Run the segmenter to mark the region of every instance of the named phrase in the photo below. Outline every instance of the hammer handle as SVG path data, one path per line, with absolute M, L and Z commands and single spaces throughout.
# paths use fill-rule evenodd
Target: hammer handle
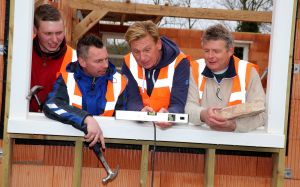
M 111 173 L 112 171 L 105 159 L 101 150 L 100 149 L 100 143 L 96 143 L 93 148 L 93 150 L 97 156 L 98 158 L 101 162 L 105 168 L 105 170 L 108 172 L 106 173 Z

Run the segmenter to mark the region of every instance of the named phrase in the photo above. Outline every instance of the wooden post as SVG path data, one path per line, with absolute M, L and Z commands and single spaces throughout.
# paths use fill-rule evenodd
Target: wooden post
M 11 166 L 12 146 L 12 142 L 7 132 L 8 122 L 9 110 L 11 83 L 11 74 L 12 54 L 13 35 L 14 25 L 14 12 L 15 2 L 16 1 L 12 0 L 10 2 L 10 8 L 9 29 L 9 36 L 8 55 L 7 76 L 5 103 L 4 125 L 4 130 L 3 134 L 4 134 L 3 138 L 4 142 L 3 149 L 3 166 L 2 164 L 3 171 L 3 175 L 2 179 L 3 179 L 1 183 L 2 187 L 6 187 L 10 186 L 10 180 Z
M 140 186 L 142 187 L 146 187 L 147 183 L 148 166 L 148 162 L 149 150 L 149 145 L 142 145 L 142 154 L 141 163 L 140 180 Z
M 11 164 L 12 152 L 12 140 L 7 134 L 4 138 L 3 156 L 3 165 L 2 163 L 3 171 L 2 182 L 1 186 L 4 187 L 9 187 L 10 185 Z
M 205 173 L 204 186 L 206 187 L 210 187 L 214 186 L 214 177 L 215 161 L 215 149 L 206 149 L 205 158 Z
M 82 152 L 83 144 L 82 140 L 76 140 L 75 143 L 75 148 L 74 163 L 73 180 L 72 179 L 73 183 L 72 186 L 75 187 L 80 187 L 81 185 L 81 181 L 82 165 Z
M 278 153 L 274 153 L 272 154 L 273 160 L 273 172 L 272 183 L 272 187 L 283 187 L 284 185 L 284 176 L 285 158 L 285 149 L 281 149 Z

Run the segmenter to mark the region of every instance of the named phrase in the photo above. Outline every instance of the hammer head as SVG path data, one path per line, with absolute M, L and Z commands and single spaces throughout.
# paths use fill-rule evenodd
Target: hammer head
M 31 88 L 29 93 L 26 98 L 27 100 L 31 100 L 32 96 L 36 95 L 43 87 L 44 86 L 36 85 Z
M 104 185 L 111 181 L 118 175 L 119 167 L 118 165 L 114 171 L 109 171 L 107 177 L 103 178 L 102 181 L 102 182 Z

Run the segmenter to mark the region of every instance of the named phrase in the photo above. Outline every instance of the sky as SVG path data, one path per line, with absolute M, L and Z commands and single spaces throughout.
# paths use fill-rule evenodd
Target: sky
M 190 21 L 195 22 L 195 23 L 192 28 L 193 29 L 198 29 L 202 30 L 207 28 L 208 27 L 217 23 L 220 23 L 226 26 L 230 31 L 234 31 L 237 25 L 237 22 L 235 21 L 212 20 L 202 19 L 193 19 Z M 185 29 L 189 29 L 188 22 L 186 18 L 178 18 L 164 17 L 158 26 L 161 27 L 176 28 Z M 196 8 L 210 8 L 223 9 L 227 9 L 222 5 L 221 4 L 222 0 L 191 0 L 191 7 Z M 160 2 L 160 5 L 164 5 L 166 1 L 167 2 L 177 2 L 177 3 L 173 3 L 172 6 L 178 6 L 178 4 L 179 3 L 183 3 L 190 0 L 130 0 L 131 4 L 132 3 L 153 4 L 158 1 Z M 270 33 L 271 29 L 270 23 L 266 25 L 263 25 L 260 30 L 263 33 Z M 122 2 L 127 1 L 125 0 L 113 0 L 111 1 Z M 179 5 L 180 6 L 185 6 L 183 5 Z

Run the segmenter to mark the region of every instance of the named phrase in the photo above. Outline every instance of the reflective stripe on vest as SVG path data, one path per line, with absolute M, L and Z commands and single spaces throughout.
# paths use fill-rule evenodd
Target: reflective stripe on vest
M 156 112 L 160 110 L 162 108 L 168 108 L 170 101 L 170 94 L 172 89 L 174 73 L 177 66 L 182 60 L 184 58 L 188 58 L 182 53 L 180 53 L 173 62 L 171 62 L 168 66 L 161 68 L 157 79 L 154 84 L 154 86 L 150 97 L 148 96 L 147 91 L 147 85 L 145 75 L 145 69 L 138 65 L 132 53 L 125 55 L 125 63 L 138 85 L 140 93 L 141 94 L 144 106 L 149 106 L 153 108 Z
M 233 79 L 232 90 L 229 100 L 228 104 L 229 106 L 238 104 L 243 103 L 245 103 L 246 99 L 246 91 L 248 86 L 248 82 L 250 77 L 251 68 L 253 67 L 255 68 L 257 67 L 253 64 L 243 60 L 241 60 L 236 57 L 234 57 L 234 65 L 236 70 L 237 76 L 236 75 Z M 203 93 L 206 81 L 206 77 L 203 76 L 202 73 L 206 65 L 204 59 L 200 59 L 198 60 L 197 60 L 192 63 L 193 75 L 199 90 L 199 99 L 201 100 L 203 96 Z
M 205 61 L 204 59 L 199 59 L 195 61 L 193 61 L 197 63 L 196 66 L 197 67 L 196 70 L 198 72 L 196 76 L 195 78 L 194 76 L 194 81 L 195 79 L 197 86 L 198 84 L 199 95 L 200 100 L 203 96 L 203 94 L 204 86 L 205 82 L 201 82 L 203 81 L 203 77 L 201 73 L 202 73 L 205 67 L 206 66 Z M 201 85 L 202 85 L 203 88 L 201 90 L 200 87 Z M 202 84 L 200 85 L 199 83 L 200 83 Z M 198 76 L 198 80 L 197 78 Z
M 77 55 L 76 50 L 75 50 L 69 46 L 67 44 L 67 50 L 64 56 L 63 62 L 62 62 L 60 70 L 61 73 L 66 72 L 66 68 L 67 66 L 70 62 L 74 62 L 77 61 Z
M 106 97 L 106 102 L 107 100 L 104 111 L 101 115 L 104 116 L 111 116 L 113 115 L 118 98 L 125 88 L 127 83 L 127 80 L 120 74 L 116 72 L 113 76 L 113 81 L 108 81 L 105 99 Z M 82 95 L 74 78 L 74 73 L 62 73 L 63 78 L 66 84 L 69 97 L 69 104 L 78 108 L 82 109 Z

